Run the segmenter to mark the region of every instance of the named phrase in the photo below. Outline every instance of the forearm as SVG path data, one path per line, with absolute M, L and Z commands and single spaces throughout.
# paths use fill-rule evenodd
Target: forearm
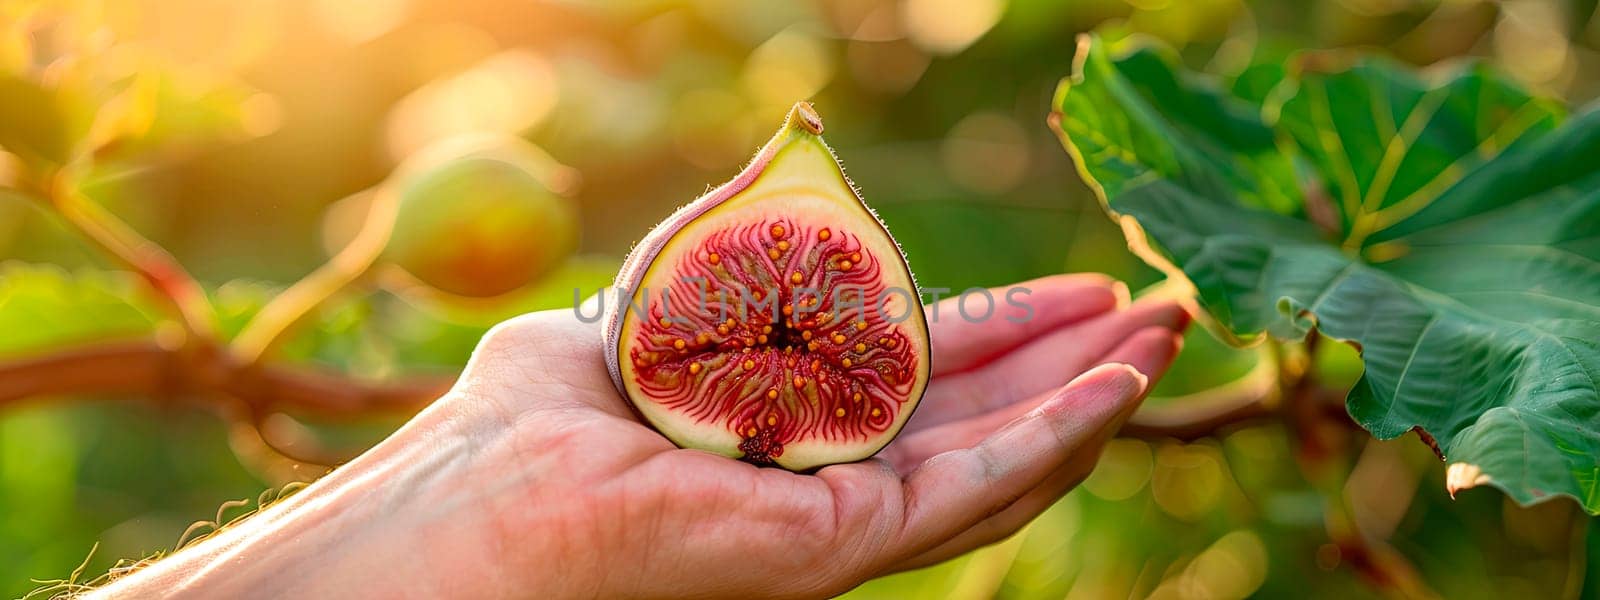
M 458 593 L 474 591 L 487 582 L 473 580 L 485 564 L 486 528 L 464 521 L 485 516 L 471 504 L 479 501 L 476 493 L 437 479 L 451 470 L 444 467 L 481 450 L 481 441 L 460 433 L 444 420 L 424 415 L 367 453 L 287 499 L 211 537 L 118 580 L 97 592 L 106 596 L 150 596 L 167 595 L 209 597 L 312 596 L 348 596 L 345 591 L 378 596 L 434 595 L 445 586 Z

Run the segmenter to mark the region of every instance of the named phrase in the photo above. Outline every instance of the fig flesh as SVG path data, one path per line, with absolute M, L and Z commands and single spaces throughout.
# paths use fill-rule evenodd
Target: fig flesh
M 626 260 L 606 304 L 606 355 L 613 382 L 648 422 L 678 445 L 797 471 L 870 457 L 895 437 L 920 401 L 931 369 L 927 327 L 914 279 L 898 246 L 876 215 L 864 204 L 821 136 L 822 122 L 808 103 L 799 103 L 777 133 L 737 177 L 678 210 L 637 245 Z

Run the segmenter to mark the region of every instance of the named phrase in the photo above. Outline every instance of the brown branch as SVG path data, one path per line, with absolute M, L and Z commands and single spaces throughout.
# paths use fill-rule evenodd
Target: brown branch
M 68 348 L 38 356 L 0 363 L 0 407 L 38 396 L 97 394 L 121 394 L 160 397 L 221 392 L 242 400 L 259 413 L 300 409 L 320 416 L 347 417 L 378 412 L 402 412 L 419 410 L 447 391 L 455 379 L 449 376 L 417 376 L 382 382 L 365 382 L 313 368 L 281 366 L 254 368 L 230 360 L 224 353 L 189 353 L 151 341 L 130 341 Z
M 0 407 L 37 396 L 95 394 L 124 392 L 158 394 L 171 386 L 176 377 L 175 353 L 154 342 L 141 340 L 107 343 L 64 350 L 38 356 L 0 363 Z
M 343 375 L 301 367 L 271 366 L 243 372 L 229 381 L 222 391 L 246 400 L 259 410 L 305 410 L 325 417 L 348 417 L 381 412 L 405 412 L 418 410 L 447 392 L 455 380 L 455 376 L 412 376 L 381 382 L 363 382 Z

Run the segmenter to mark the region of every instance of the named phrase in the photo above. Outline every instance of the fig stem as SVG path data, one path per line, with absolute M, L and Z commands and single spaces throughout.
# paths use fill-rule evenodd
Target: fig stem
M 820 135 L 824 129 L 823 122 L 811 103 L 806 101 L 800 101 L 795 104 L 791 110 L 788 118 L 791 123 L 799 126 L 812 135 Z

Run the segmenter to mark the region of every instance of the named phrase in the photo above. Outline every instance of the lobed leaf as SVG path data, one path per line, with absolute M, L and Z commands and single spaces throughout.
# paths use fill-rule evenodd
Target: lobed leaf
M 1339 61 L 1336 55 L 1301 56 L 1271 94 L 1252 86 L 1250 100 L 1234 96 L 1207 77 L 1186 72 L 1160 50 L 1144 47 L 1110 49 L 1094 38 L 1082 40 L 1076 73 L 1059 88 L 1052 120 L 1080 170 L 1146 260 L 1194 283 L 1202 305 L 1226 333 L 1244 342 L 1267 332 L 1285 338 L 1303 337 L 1313 326 L 1360 349 L 1365 370 L 1346 401 L 1352 418 L 1383 440 L 1417 428 L 1433 437 L 1448 463 L 1450 491 L 1489 482 L 1525 504 L 1559 494 L 1576 498 L 1591 513 L 1600 512 L 1600 163 L 1600 109 L 1567 118 L 1560 104 L 1531 95 L 1483 66 L 1469 66 L 1432 80 L 1382 60 Z

